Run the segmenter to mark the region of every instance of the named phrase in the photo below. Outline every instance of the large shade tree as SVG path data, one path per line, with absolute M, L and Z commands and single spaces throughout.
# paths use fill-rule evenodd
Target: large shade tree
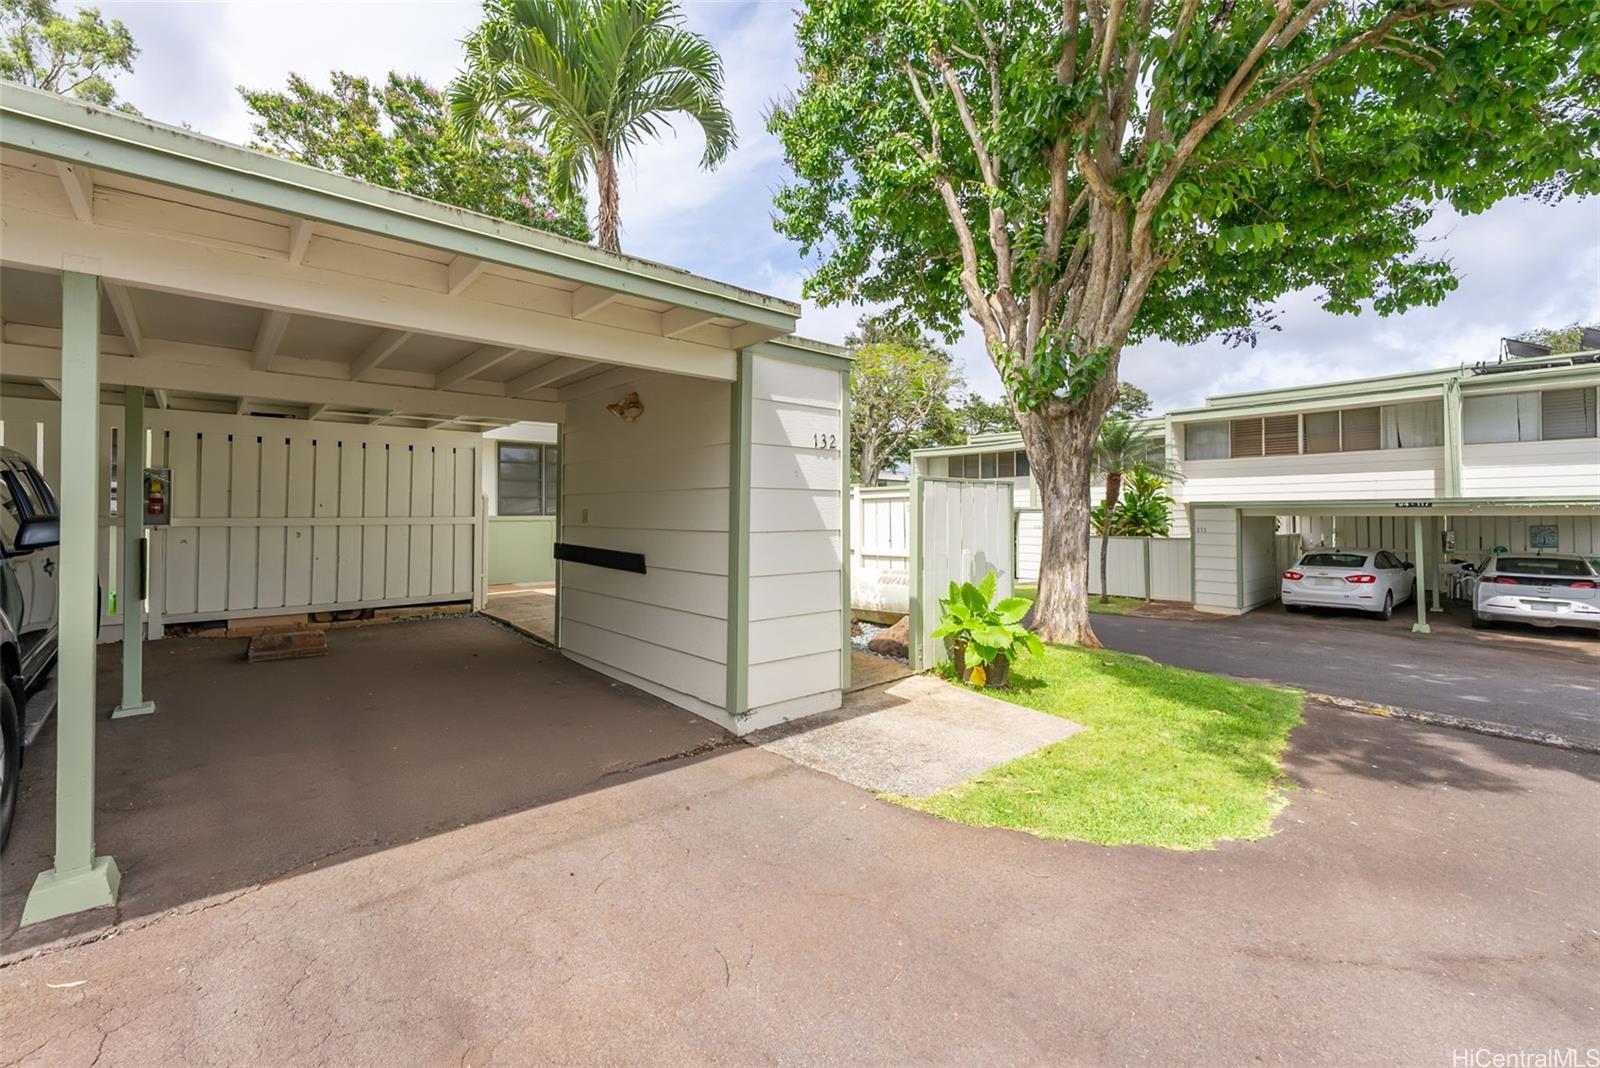
M 1441 201 L 1470 214 L 1511 195 L 1591 192 L 1597 187 L 1600 9 L 1590 0 L 1521 3 L 1463 0 L 960 0 L 833 0 L 809 5 L 797 24 L 804 84 L 769 117 L 795 173 L 776 198 L 778 228 L 821 257 L 807 294 L 824 302 L 873 300 L 955 333 L 964 315 L 978 325 L 1020 421 L 1045 520 L 1036 624 L 1046 638 L 1095 644 L 1086 609 L 1090 482 L 1097 429 L 1116 396 L 1118 363 L 1125 344 L 1150 337 L 1185 344 L 1219 332 L 1248 335 L 1277 296 L 1311 287 L 1330 311 L 1387 313 L 1440 300 L 1455 284 L 1448 262 L 1419 243 L 1417 231 Z
M 451 114 L 468 141 L 478 137 L 492 118 L 537 129 L 551 152 L 555 176 L 574 193 L 592 172 L 598 189 L 598 242 L 605 249 L 621 251 L 617 163 L 648 138 L 658 137 L 673 117 L 685 117 L 700 125 L 706 142 L 700 165 L 708 170 L 720 163 L 737 144 L 732 116 L 722 102 L 723 74 L 720 56 L 705 38 L 684 28 L 681 11 L 673 0 L 486 0 L 484 22 L 466 40 L 466 67 L 451 89 Z
M 334 70 L 326 90 L 291 72 L 285 90 L 238 89 L 252 115 L 252 147 L 389 188 L 582 240 L 590 239 L 583 203 L 566 193 L 552 195 L 547 155 L 522 131 L 488 123 L 470 148 L 451 136 L 443 94 L 417 76 L 391 72 L 382 83 Z

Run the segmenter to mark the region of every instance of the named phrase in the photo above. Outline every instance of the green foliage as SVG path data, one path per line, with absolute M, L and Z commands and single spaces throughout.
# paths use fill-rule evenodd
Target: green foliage
M 1015 431 L 1019 428 L 1015 413 L 1006 401 L 990 401 L 973 393 L 951 411 L 952 418 L 948 428 L 938 444 L 963 444 L 969 435 Z
M 705 38 L 683 28 L 683 15 L 674 0 L 485 0 L 485 21 L 466 39 L 466 69 L 450 88 L 450 108 L 457 127 L 469 141 L 477 139 L 496 116 L 514 126 L 528 125 L 543 138 L 553 157 L 552 176 L 561 188 L 575 195 L 590 172 L 597 175 L 600 195 L 600 244 L 617 250 L 616 162 L 647 139 L 660 137 L 672 115 L 686 116 L 699 125 L 706 139 L 701 166 L 707 170 L 719 164 L 738 143 L 731 114 L 722 103 L 723 74 L 720 56 Z
M 851 455 L 858 479 L 867 486 L 876 485 L 883 469 L 908 460 L 911 449 L 939 443 L 944 429 L 951 422 L 950 395 L 961 386 L 949 354 L 915 329 L 864 316 L 846 343 L 855 358 L 851 368 Z
M 79 8 L 71 18 L 62 15 L 51 0 L 0 0 L 0 78 L 47 91 L 72 96 L 93 104 L 138 114 L 132 105 L 118 101 L 112 78 L 118 72 L 131 72 L 139 51 L 126 27 L 120 19 L 104 20 L 98 7 Z
M 290 74 L 286 91 L 238 89 L 253 115 L 252 146 L 281 156 L 386 187 L 582 240 L 590 238 L 582 202 L 551 196 L 547 157 L 525 134 L 490 124 L 471 148 L 450 136 L 443 94 L 419 78 L 391 72 L 381 87 L 366 78 L 334 70 L 329 89 L 321 89 L 297 74 Z
M 1404 0 L 1328 4 L 1287 40 L 1279 30 L 1252 61 L 1264 32 L 1292 21 L 1305 2 L 1203 4 L 1197 23 L 1178 25 L 1187 4 L 1155 3 L 1145 24 L 1125 5 L 1067 5 L 1086 20 L 1068 32 L 1060 6 L 993 0 L 834 0 L 806 6 L 797 25 L 804 85 L 769 116 L 795 175 L 776 195 L 776 226 L 821 261 L 804 292 L 820 302 L 879 301 L 955 337 L 964 315 L 995 299 L 1004 264 L 990 237 L 999 217 L 1019 303 L 1032 293 L 1061 298 L 1054 316 L 1031 326 L 1032 345 L 1015 333 L 990 349 L 1013 400 L 1029 411 L 1056 397 L 1078 402 L 1114 364 L 1123 338 L 1086 342 L 1066 318 L 1085 282 L 1074 274 L 1072 251 L 1117 239 L 1126 251 L 1138 204 L 1151 207 L 1148 291 L 1129 290 L 1136 307 L 1125 338 L 1190 343 L 1216 333 L 1251 339 L 1267 303 L 1306 288 L 1332 313 L 1389 312 L 1438 303 L 1457 284 L 1450 263 L 1416 236 L 1440 203 L 1473 214 L 1508 196 L 1582 194 L 1600 190 L 1600 9 L 1590 0 L 1465 5 Z M 1067 204 L 1082 202 L 1055 253 L 1046 230 L 1052 202 L 1051 158 L 1059 152 Z M 1099 74 L 1091 19 L 1121 12 L 1109 78 Z M 976 243 L 973 281 L 985 302 L 962 288 L 964 262 L 947 204 L 952 197 Z M 1083 160 L 1094 160 L 1109 184 L 1102 198 L 1087 192 Z M 1068 50 L 1076 56 L 1070 77 L 1060 77 Z M 962 86 L 970 125 L 950 84 Z M 1003 178 L 988 182 L 986 160 Z
M 1125 381 L 1119 383 L 1116 397 L 1107 413 L 1108 418 L 1138 419 L 1149 415 L 1152 408 L 1152 402 L 1147 392 L 1134 384 Z
M 1575 323 L 1561 328 L 1544 328 L 1529 330 L 1518 335 L 1516 339 L 1549 346 L 1554 354 L 1561 354 L 1580 351 L 1582 325 Z M 1589 330 L 1600 330 L 1600 323 L 1586 325 Z
M 1166 492 L 1168 484 L 1162 477 L 1140 463 L 1129 472 L 1115 510 L 1112 536 L 1143 537 L 1166 537 L 1170 534 L 1172 511 L 1176 501 Z M 1096 533 L 1104 535 L 1106 531 L 1106 504 L 1102 502 L 1091 510 L 1091 523 Z
M 1012 597 L 993 603 L 997 584 L 996 572 L 990 571 L 977 585 L 951 582 L 947 598 L 940 600 L 941 613 L 940 624 L 929 636 L 936 639 L 949 639 L 954 644 L 965 647 L 971 657 L 984 664 L 989 664 L 1002 654 L 1013 664 L 1024 655 L 1043 656 L 1043 645 L 1037 637 L 1020 624 L 1033 603 L 1026 598 Z
M 1107 845 L 1136 844 L 1180 849 L 1207 849 L 1224 840 L 1259 839 L 1272 834 L 1274 817 L 1286 802 L 1282 758 L 1291 730 L 1302 721 L 1300 693 L 1169 667 L 1141 657 L 1111 652 L 1048 646 L 1043 657 L 1012 671 L 1010 687 L 990 692 L 999 699 L 1082 724 L 1089 729 L 927 798 L 895 798 L 899 803 L 965 824 L 1013 828 L 1045 838 L 1081 840 Z

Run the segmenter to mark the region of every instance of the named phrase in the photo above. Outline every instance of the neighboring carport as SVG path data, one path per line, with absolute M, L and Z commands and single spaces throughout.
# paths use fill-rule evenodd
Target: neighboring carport
M 114 858 L 96 853 L 96 580 L 104 553 L 97 524 L 120 529 L 129 562 L 145 551 L 131 495 L 149 440 L 155 460 L 170 468 L 181 519 L 150 552 L 152 585 L 193 619 L 482 599 L 481 431 L 525 419 L 563 424 L 563 508 L 581 491 L 580 515 L 562 523 L 596 580 L 560 612 L 566 655 L 722 722 L 773 721 L 836 705 L 847 666 L 842 620 L 843 361 L 833 349 L 791 339 L 797 305 L 56 97 L 6 86 L 0 97 L 0 162 L 3 166 L 3 420 L 31 424 L 25 447 L 56 481 L 62 510 L 60 648 L 54 863 L 33 885 L 22 921 L 32 923 L 114 902 L 121 876 Z M 121 714 L 150 713 L 142 687 L 140 626 L 123 640 Z M 636 424 L 615 419 L 609 405 L 638 391 L 649 414 Z M 649 584 L 626 585 L 617 556 L 650 560 Z M 140 601 L 139 566 L 120 567 L 124 614 Z M 695 430 L 694 454 L 675 458 L 673 428 Z M 666 485 L 682 491 L 664 507 L 632 505 Z M 112 521 L 105 500 L 113 483 L 122 499 Z

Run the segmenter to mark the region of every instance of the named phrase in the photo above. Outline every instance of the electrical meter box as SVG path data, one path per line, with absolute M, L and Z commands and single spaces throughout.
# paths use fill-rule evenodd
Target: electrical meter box
M 172 495 L 171 468 L 146 468 L 143 474 L 144 524 L 148 526 L 164 526 L 170 524 Z
M 1441 533 L 1442 551 L 1447 552 L 1454 552 L 1456 549 L 1456 535 L 1454 530 L 1444 530 Z

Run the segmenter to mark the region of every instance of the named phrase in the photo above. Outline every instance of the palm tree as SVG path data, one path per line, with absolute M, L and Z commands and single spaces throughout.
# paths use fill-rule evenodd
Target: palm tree
M 670 116 L 684 114 L 700 124 L 706 140 L 701 166 L 708 170 L 722 161 L 737 143 L 732 117 L 721 101 L 723 77 L 720 56 L 705 38 L 682 27 L 683 15 L 674 0 L 487 0 L 485 21 L 466 40 L 467 66 L 450 88 L 450 111 L 457 130 L 470 141 L 494 117 L 513 127 L 525 125 L 542 136 L 552 157 L 552 180 L 575 192 L 593 170 L 599 189 L 598 241 L 601 247 L 619 252 L 617 163 L 647 137 L 658 136 Z
M 1096 474 L 1104 476 L 1106 484 L 1104 523 L 1100 552 L 1100 603 L 1110 603 L 1107 578 L 1110 532 L 1116 529 L 1116 510 L 1124 479 L 1139 467 L 1161 478 L 1171 480 L 1176 476 L 1152 430 L 1131 419 L 1112 417 L 1103 421 L 1094 448 L 1094 469 Z

